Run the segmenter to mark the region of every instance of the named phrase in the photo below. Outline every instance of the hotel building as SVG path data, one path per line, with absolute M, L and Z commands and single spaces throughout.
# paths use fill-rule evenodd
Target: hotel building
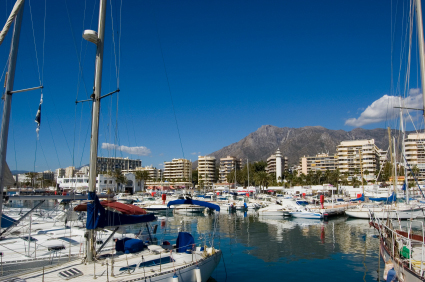
M 176 182 L 184 182 L 189 181 L 191 180 L 192 172 L 192 163 L 190 160 L 184 159 L 174 159 L 170 162 L 164 162 L 164 169 L 163 178 L 166 180 Z
M 379 150 L 375 143 L 374 138 L 369 140 L 364 140 L 342 141 L 337 147 L 338 168 L 342 174 L 348 172 L 349 180 L 354 176 L 360 177 L 361 169 L 364 173 L 363 177 L 367 180 L 375 180 L 374 172 L 380 169 L 380 157 Z M 368 172 L 365 175 L 366 170 Z
M 202 180 L 204 184 L 204 185 L 208 187 L 212 187 L 213 183 L 217 180 L 215 178 L 216 162 L 216 158 L 213 156 L 198 156 L 198 185 Z
M 241 168 L 241 163 L 242 163 L 241 159 L 237 159 L 237 158 L 232 156 L 228 156 L 225 158 L 220 158 L 219 178 L 219 182 L 224 183 L 228 183 L 227 176 L 228 173 L 232 172 L 232 170 L 240 170 Z
M 409 134 L 405 141 L 405 150 L 406 160 L 410 167 L 411 168 L 417 166 L 419 170 L 419 175 L 416 176 L 418 181 L 425 181 L 425 150 L 424 146 L 425 142 L 425 133 L 413 134 Z
M 330 155 L 323 153 L 312 156 L 304 156 L 300 158 L 298 174 L 303 174 L 307 175 L 311 170 L 314 173 L 319 170 L 323 172 L 327 170 L 332 171 L 336 170 L 338 162 L 337 159 L 337 155 Z
M 133 160 L 128 158 L 112 157 L 97 157 L 97 173 L 113 171 L 118 170 L 116 169 L 123 170 L 131 170 L 141 166 L 142 164 L 141 160 L 137 159 L 138 160 Z

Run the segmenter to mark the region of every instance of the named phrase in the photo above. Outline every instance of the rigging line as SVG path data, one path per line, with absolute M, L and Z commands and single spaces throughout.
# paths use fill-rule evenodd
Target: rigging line
M 68 142 L 62 125 L 61 119 L 58 117 L 56 109 L 57 109 L 55 102 L 55 99 L 52 98 L 50 101 L 52 101 L 54 105 L 54 107 L 53 108 L 56 116 L 56 120 L 59 121 L 59 124 L 63 135 L 65 139 L 65 142 L 68 148 L 68 150 L 70 154 L 71 158 L 72 157 L 72 153 Z
M 132 125 L 134 138 L 135 142 L 135 146 L 138 146 L 138 144 L 135 131 L 134 122 L 133 114 L 131 108 L 133 107 L 129 107 L 131 118 Z
M 114 55 L 115 68 L 117 84 L 117 88 L 119 88 L 118 70 L 117 60 L 116 45 L 115 41 L 115 37 L 114 32 L 115 34 L 114 27 L 113 14 L 113 10 L 112 1 L 109 1 L 110 5 L 111 16 L 111 20 L 112 36 L 113 45 Z
M 179 139 L 181 147 L 183 158 L 184 159 L 185 157 L 179 128 L 177 118 L 174 104 L 172 94 L 170 85 L 169 80 L 167 69 L 165 63 L 162 46 L 159 34 L 159 32 L 156 15 L 155 6 L 153 3 L 153 8 L 155 24 L 157 35 L 158 40 L 160 47 L 161 55 L 163 63 L 163 65 L 166 77 L 168 88 L 171 102 L 175 120 L 176 125 Z
M 84 91 L 85 89 L 87 100 L 89 97 L 85 81 L 83 74 L 83 68 L 82 70 L 81 60 L 79 56 L 76 44 L 76 41 L 73 28 L 72 29 L 72 25 L 68 7 L 67 0 L 65 0 L 65 4 L 67 13 L 68 21 L 70 26 L 74 49 L 76 54 L 79 68 L 84 86 Z
M 81 135 L 82 126 L 83 116 L 83 109 L 84 103 L 82 103 L 81 110 L 80 120 L 79 131 L 78 146 L 77 155 L 78 155 L 80 151 Z
M 38 141 L 36 138 L 36 146 L 35 150 L 34 165 L 33 172 L 35 172 L 36 157 L 37 155 L 37 145 Z
M 84 154 L 86 143 L 88 138 L 87 137 L 89 133 L 91 127 L 89 125 L 87 128 L 86 135 L 84 139 L 84 142 L 82 150 L 80 162 L 80 166 L 82 165 L 82 161 Z
M 41 150 L 47 166 L 50 170 L 50 166 L 48 164 L 47 159 L 44 152 L 41 141 L 38 143 L 40 144 L 40 148 Z
M 15 163 L 15 169 L 18 170 L 17 165 L 17 161 L 16 146 L 15 135 L 13 123 L 13 119 L 11 119 L 12 125 L 12 131 L 13 145 L 14 149 Z
M 4 80 L 3 79 L 3 77 L 6 72 L 6 68 L 8 67 L 11 53 L 10 52 L 4 68 L 2 74 L 0 78 L 0 81 Z
M 32 31 L 34 47 L 35 51 L 37 67 L 38 76 L 40 85 L 42 85 L 41 78 L 39 63 L 38 56 L 37 47 L 36 45 L 35 34 L 33 21 L 32 10 L 31 4 L 31 0 L 28 1 L 30 10 L 30 15 Z
M 45 51 L 46 27 L 47 8 L 47 0 L 45 0 L 44 11 L 44 24 L 43 31 L 44 29 L 43 39 L 43 43 L 42 52 L 43 50 L 42 57 L 42 65 L 41 72 L 42 70 L 41 76 L 41 80 L 43 84 L 44 82 L 44 74 L 45 56 Z
M 76 125 L 77 121 L 76 116 L 77 118 L 77 107 L 75 107 L 74 120 L 74 137 L 73 142 L 72 159 L 72 166 L 75 166 L 74 158 L 75 156 L 75 139 L 76 133 L 75 135 L 76 129 Z
M 81 74 L 80 69 L 77 76 L 78 78 L 77 85 L 76 98 L 76 102 L 78 99 L 81 82 L 82 76 L 82 72 Z M 87 1 L 85 1 L 84 4 L 85 4 L 84 8 L 83 17 L 83 21 L 82 26 L 84 26 L 86 14 L 87 5 Z M 80 43 L 80 58 L 81 58 L 83 51 L 83 41 L 85 40 L 81 40 Z M 84 59 L 81 61 L 84 62 L 85 56 L 87 49 L 87 42 L 86 42 L 85 46 Z M 76 104 L 75 106 L 77 106 Z
M 61 165 L 59 156 L 57 150 L 54 139 L 51 128 L 50 124 L 48 120 L 49 119 L 46 119 L 49 129 L 49 130 L 51 134 L 54 148 L 56 155 L 58 159 L 58 160 L 59 167 L 63 167 Z
M 120 8 L 120 12 L 119 21 L 120 19 L 119 26 L 119 30 L 118 47 L 118 88 L 119 86 L 120 73 L 121 57 L 121 47 L 122 23 L 122 3 L 123 1 L 121 0 Z

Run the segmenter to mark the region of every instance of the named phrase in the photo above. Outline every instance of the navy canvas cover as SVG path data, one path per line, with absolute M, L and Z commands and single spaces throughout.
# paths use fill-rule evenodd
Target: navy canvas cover
M 350 200 L 351 201 L 365 201 L 365 198 L 363 193 L 362 196 L 358 198 Z
M 213 209 L 217 211 L 220 211 L 220 207 L 218 205 L 203 201 L 194 200 L 190 199 L 178 199 L 180 200 L 176 200 L 168 202 L 167 207 L 171 207 L 169 206 L 174 205 L 188 204 L 202 206 L 207 207 Z
M 87 214 L 86 229 L 92 229 L 108 227 L 115 226 L 135 224 L 142 223 L 150 222 L 156 220 L 155 214 L 137 215 L 127 215 L 107 210 L 101 205 L 99 200 L 95 193 L 96 192 L 89 192 L 88 196 L 88 200 L 92 202 L 87 203 Z
M 195 242 L 193 237 L 190 233 L 186 232 L 179 232 L 178 237 L 176 241 L 176 246 L 178 254 L 179 253 L 184 252 L 188 249 L 192 249 L 192 245 L 196 243 Z
M 369 200 L 373 201 L 382 202 L 391 203 L 395 201 L 396 201 L 397 198 L 395 193 L 393 192 L 391 196 L 387 198 L 386 197 L 374 198 L 369 198 Z
M 9 227 L 16 222 L 16 220 L 4 214 L 2 214 L 1 221 L 1 228 L 7 228 Z
M 145 247 L 145 245 L 142 240 L 138 239 L 131 239 L 124 242 L 124 252 L 127 253 L 133 253 L 142 251 Z

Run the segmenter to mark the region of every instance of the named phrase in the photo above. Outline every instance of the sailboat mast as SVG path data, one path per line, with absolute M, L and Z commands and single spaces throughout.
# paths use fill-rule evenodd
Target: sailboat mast
M 417 28 L 418 38 L 419 48 L 420 62 L 421 84 L 422 91 L 423 97 L 423 105 L 425 110 L 425 51 L 424 41 L 423 22 L 422 15 L 421 0 L 416 0 L 416 10 Z M 424 112 L 424 119 L 425 117 L 425 111 Z
M 105 29 L 106 3 L 106 0 L 101 0 L 99 10 L 98 36 L 97 41 L 96 62 L 95 71 L 94 92 L 92 95 L 93 101 L 92 124 L 90 154 L 89 179 L 89 199 L 94 201 L 94 196 L 96 192 L 96 175 L 98 144 L 99 118 L 102 76 L 103 56 L 104 37 Z M 87 260 L 92 261 L 95 255 L 94 244 L 94 230 L 88 230 L 89 233 L 88 240 L 89 247 L 87 249 Z
M 405 191 L 406 203 L 409 204 L 409 193 L 408 189 L 407 172 L 407 165 L 405 155 L 405 132 L 403 118 L 403 106 L 401 103 L 401 96 L 400 99 L 400 123 L 402 134 L 402 157 L 404 165 L 404 177 Z
M 10 56 L 7 75 L 4 99 L 4 105 L 1 128 L 0 135 L 0 227 L 1 223 L 3 200 L 3 191 L 6 162 L 7 145 L 9 126 L 11 108 L 12 96 L 10 93 L 13 89 L 15 72 L 18 52 L 20 34 L 23 15 L 24 3 L 22 3 L 21 7 L 16 17 L 13 32 L 13 36 L 10 49 Z

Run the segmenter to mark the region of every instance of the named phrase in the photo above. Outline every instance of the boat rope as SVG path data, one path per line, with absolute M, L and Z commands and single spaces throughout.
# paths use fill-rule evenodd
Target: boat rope
M 166 78 L 171 103 L 173 111 L 175 121 L 179 140 L 180 141 L 181 151 L 182 149 L 183 160 L 185 157 L 182 142 L 179 127 L 174 103 L 168 74 L 165 62 L 162 45 L 160 38 L 155 8 L 155 5 L 153 5 L 153 9 L 155 24 L 158 42 L 160 47 L 161 56 L 163 63 L 164 70 Z
M 74 32 L 71 21 L 68 5 L 67 0 L 65 0 L 65 4 L 67 13 L 68 20 L 71 31 L 71 35 L 72 35 L 74 49 L 76 54 L 80 73 L 82 82 L 83 82 L 84 88 L 86 95 L 87 100 L 89 97 L 89 95 L 87 91 L 87 88 L 83 74 L 83 68 L 82 66 L 80 54 L 78 52 Z
M 112 38 L 113 47 L 114 55 L 115 68 L 117 85 L 117 89 L 119 89 L 119 68 L 120 68 L 117 56 L 116 46 L 115 39 L 114 21 L 113 18 L 113 11 L 112 1 L 109 1 L 110 5 L 111 17 Z M 120 39 L 120 34 L 118 31 L 118 35 Z

